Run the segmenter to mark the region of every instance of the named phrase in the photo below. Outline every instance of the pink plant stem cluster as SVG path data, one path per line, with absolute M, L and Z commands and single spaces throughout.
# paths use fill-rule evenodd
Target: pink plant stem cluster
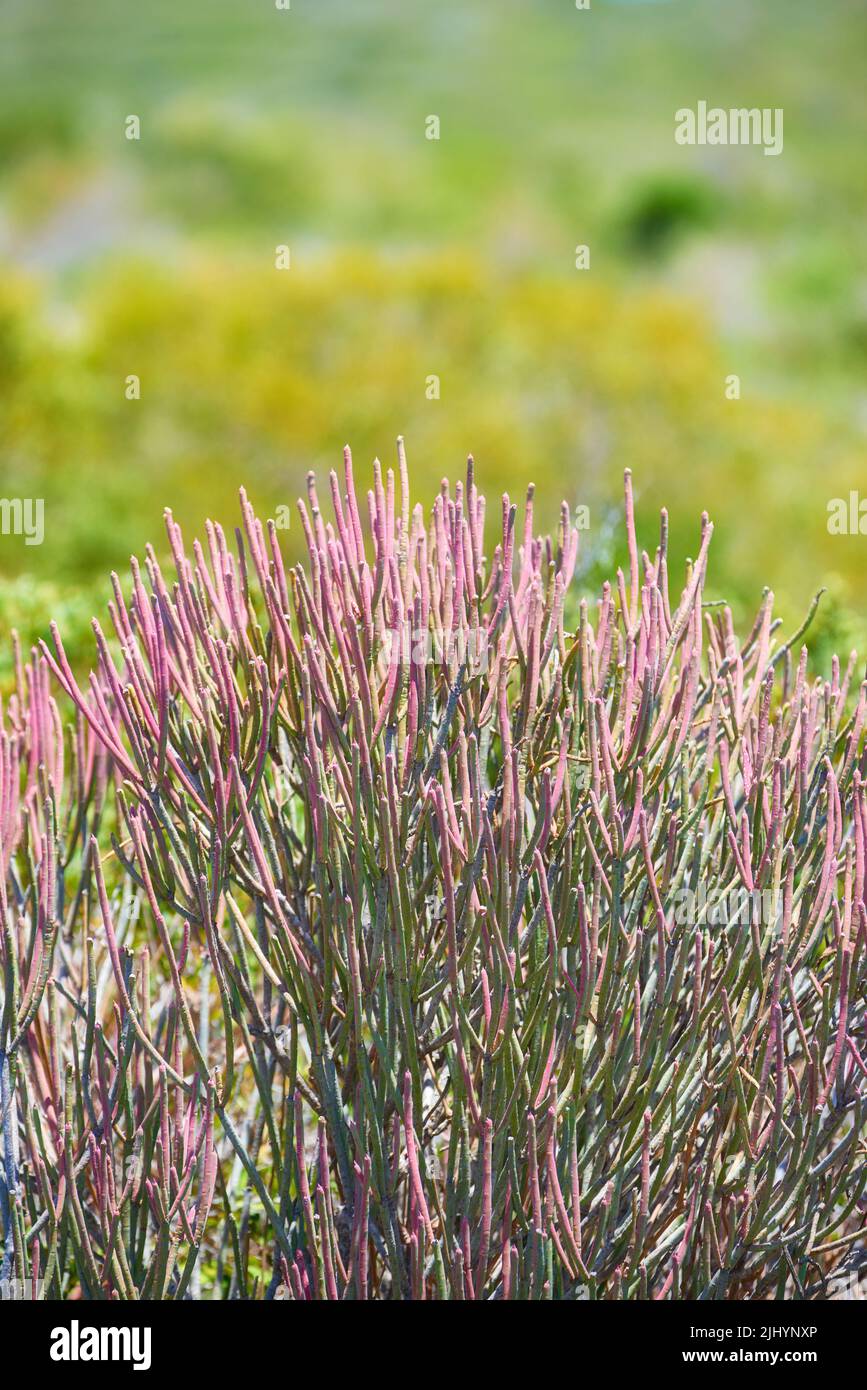
M 729 608 L 704 602 L 712 526 L 706 517 L 679 597 L 670 593 L 667 514 L 652 554 L 638 549 L 630 473 L 625 474 L 626 566 L 592 603 L 573 594 L 579 537 L 564 503 L 556 537 L 535 535 L 533 488 L 522 513 L 504 496 L 492 556 L 472 461 L 454 490 L 445 481 L 429 513 L 411 503 L 403 442 L 394 472 L 375 464 L 372 489 L 359 501 L 348 449 L 325 516 L 312 478 L 299 509 L 307 557 L 291 568 L 244 493 L 233 544 L 216 523 L 190 549 L 167 512 L 168 566 L 151 547 L 124 584 L 113 574 L 107 630 L 94 619 L 95 659 L 88 680 L 72 669 L 58 629 L 18 670 L 0 727 L 2 1216 L 5 1276 L 44 1278 L 55 1296 L 491 1299 L 822 1297 L 865 1257 L 865 982 L 867 974 L 865 689 L 835 659 L 828 679 L 811 678 L 799 634 L 781 645 L 770 591 L 746 640 L 737 637 Z M 733 919 L 721 909 L 735 894 L 749 905 Z

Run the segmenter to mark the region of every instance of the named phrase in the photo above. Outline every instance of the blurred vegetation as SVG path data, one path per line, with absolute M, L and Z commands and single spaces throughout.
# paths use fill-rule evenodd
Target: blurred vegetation
M 546 521 L 562 496 L 592 508 L 581 578 L 588 587 L 620 556 L 610 537 L 625 464 L 635 472 L 644 545 L 653 549 L 660 504 L 670 508 L 676 562 L 693 552 L 702 509 L 717 522 L 710 586 L 746 619 L 768 584 L 792 629 L 822 582 L 829 591 L 812 632 L 820 648 L 859 639 L 864 538 L 828 536 L 826 501 L 860 487 L 867 430 L 867 272 L 863 78 L 867 15 L 861 0 L 632 3 L 596 0 L 585 14 L 565 0 L 413 3 L 292 0 L 291 11 L 227 0 L 90 0 L 74 10 L 59 0 L 7 0 L 0 18 L 0 425 L 4 495 L 45 497 L 46 542 L 39 548 L 0 536 L 0 630 L 16 623 L 27 642 L 59 611 L 84 638 L 91 608 L 104 612 L 108 572 L 161 536 L 164 505 L 194 532 L 208 514 L 233 527 L 239 483 L 266 512 L 294 500 L 309 467 L 324 475 L 350 441 L 361 487 L 375 453 L 390 463 L 396 434 L 405 434 L 421 501 L 473 451 L 488 503 L 535 480 Z M 754 148 L 684 149 L 673 142 L 673 111 L 703 98 L 714 104 L 784 107 L 785 151 L 777 160 Z M 292 270 L 274 269 L 275 246 L 291 245 Z M 123 139 L 128 114 L 141 116 L 141 141 Z M 591 246 L 591 269 L 575 270 L 575 246 Z M 423 138 L 428 114 L 440 115 L 441 140 Z M 124 399 L 127 375 L 141 378 L 141 401 Z M 741 400 L 726 400 L 725 379 L 741 377 Z M 432 374 L 441 381 L 438 401 L 425 395 Z

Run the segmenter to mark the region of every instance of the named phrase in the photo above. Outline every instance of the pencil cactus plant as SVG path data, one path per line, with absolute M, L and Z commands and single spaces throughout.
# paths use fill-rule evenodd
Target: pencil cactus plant
M 17 665 L 0 732 L 0 845 L 3 1278 L 40 1282 L 52 1298 L 563 1299 L 827 1297 L 865 1253 L 866 973 L 864 688 L 835 662 L 826 680 L 810 677 L 798 635 L 781 645 L 768 591 L 750 634 L 739 640 L 729 610 L 703 601 L 712 527 L 706 516 L 679 598 L 669 592 L 666 514 L 652 555 L 637 547 L 629 473 L 624 484 L 628 566 L 592 605 L 570 594 L 579 540 L 564 503 L 557 537 L 535 535 L 532 488 L 522 513 L 504 496 L 488 557 L 484 503 L 470 463 L 465 481 L 413 509 L 402 444 L 398 463 L 358 501 L 348 450 L 326 520 L 312 478 L 299 509 L 308 558 L 288 569 L 273 522 L 263 526 L 243 492 L 234 546 L 216 524 L 190 549 L 168 513 L 169 566 L 150 548 L 125 585 L 113 575 L 109 629 L 94 621 L 94 669 L 85 681 L 69 666 L 58 630 Z

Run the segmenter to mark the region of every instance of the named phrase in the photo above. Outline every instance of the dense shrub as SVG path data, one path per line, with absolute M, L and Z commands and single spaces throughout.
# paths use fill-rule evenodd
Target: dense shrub
M 809 680 L 799 634 L 781 645 L 768 592 L 751 633 L 738 639 L 728 609 L 702 604 L 712 527 L 705 516 L 680 598 L 669 596 L 666 514 L 654 553 L 638 551 L 626 474 L 627 567 L 567 633 L 562 616 L 579 544 L 565 505 L 556 537 L 535 535 L 532 488 L 522 513 L 504 497 L 494 558 L 483 554 L 484 502 L 473 479 L 440 491 L 429 516 L 411 507 L 402 448 L 397 476 L 377 470 L 365 506 L 357 500 L 348 451 L 326 521 L 312 480 L 300 512 L 309 559 L 287 570 L 274 526 L 260 523 L 245 497 L 234 547 L 216 526 L 189 550 L 167 514 L 174 576 L 149 552 L 125 590 L 114 576 L 109 636 L 95 623 L 95 672 L 79 683 L 57 632 L 17 668 L 17 690 L 3 711 L 0 772 L 4 1276 L 43 1277 L 52 1296 L 367 1298 L 674 1298 L 821 1297 L 864 1257 L 865 945 L 864 689 L 835 660 L 828 679 Z

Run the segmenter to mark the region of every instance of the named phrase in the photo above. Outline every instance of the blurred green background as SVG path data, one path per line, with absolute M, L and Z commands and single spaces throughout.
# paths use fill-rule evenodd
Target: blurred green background
M 459 475 L 471 450 L 488 501 L 535 481 L 545 521 L 554 521 L 560 498 L 591 506 L 580 577 L 589 590 L 620 556 L 618 521 L 624 465 L 634 469 L 642 543 L 652 552 L 660 504 L 670 507 L 675 565 L 694 550 L 702 509 L 717 522 L 709 587 L 746 621 L 769 585 L 788 628 L 795 628 L 820 582 L 830 589 L 812 638 L 822 649 L 863 640 L 864 537 L 827 534 L 827 500 L 863 486 L 867 412 L 867 105 L 864 100 L 867 12 L 864 0 L 592 0 L 589 12 L 566 0 L 293 0 L 287 12 L 267 0 L 4 0 L 0 14 L 0 429 L 3 496 L 45 498 L 45 544 L 0 536 L 0 628 L 17 625 L 29 642 L 56 615 L 85 650 L 88 617 L 108 599 L 107 574 L 152 540 L 163 550 L 162 509 L 168 504 L 191 535 L 208 515 L 234 526 L 239 483 L 266 514 L 295 498 L 310 467 L 324 476 L 350 441 L 363 488 L 375 454 L 390 464 L 398 432 L 406 436 L 416 500 L 429 501 L 442 475 Z M 777 159 L 754 147 L 679 147 L 673 139 L 675 110 L 697 104 L 784 108 L 785 149 Z M 291 247 L 291 270 L 275 269 L 275 247 Z M 590 245 L 590 270 L 575 269 L 576 245 Z M 741 377 L 741 400 L 725 398 L 728 375 Z M 141 378 L 141 400 L 124 398 L 129 375 Z M 141 140 L 124 138 L 130 114 L 141 119 Z M 440 117 L 440 140 L 425 139 L 427 116 Z

